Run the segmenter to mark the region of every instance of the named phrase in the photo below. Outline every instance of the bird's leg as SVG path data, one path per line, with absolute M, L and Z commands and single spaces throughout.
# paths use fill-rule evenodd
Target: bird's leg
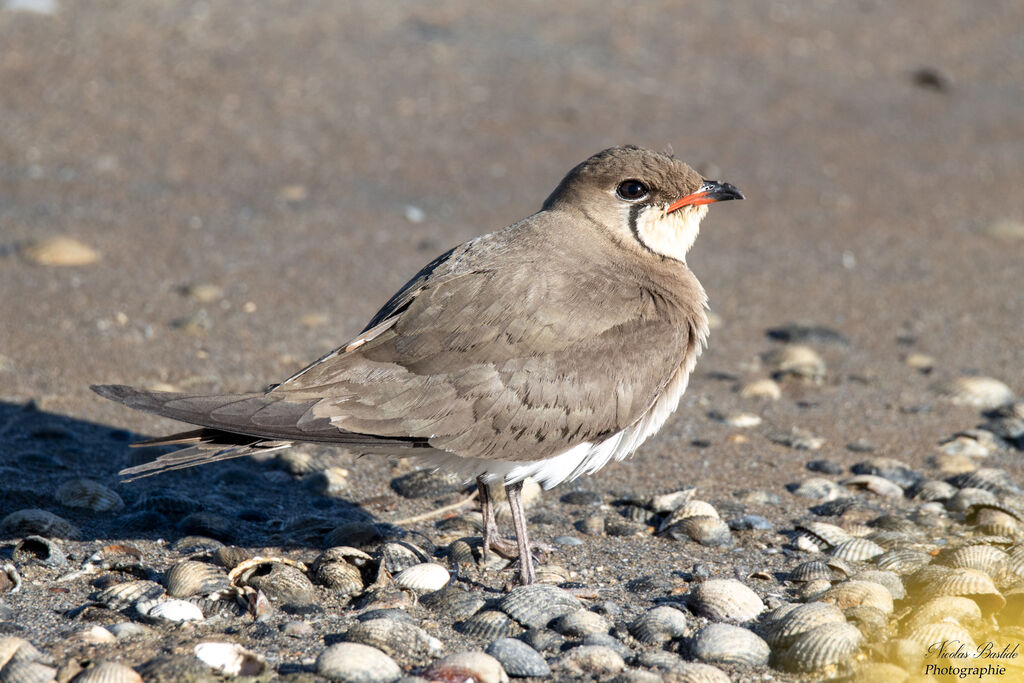
M 483 557 L 485 561 L 492 547 L 500 555 L 509 559 L 517 557 L 518 551 L 517 546 L 510 541 L 499 536 L 495 516 L 493 503 L 490 494 L 490 485 L 479 475 L 477 483 L 483 518 Z
M 506 485 L 505 489 L 512 515 L 518 547 L 520 577 L 522 585 L 529 585 L 535 581 L 532 557 L 527 532 L 527 527 L 521 500 L 521 491 L 524 483 L 520 481 L 513 484 Z

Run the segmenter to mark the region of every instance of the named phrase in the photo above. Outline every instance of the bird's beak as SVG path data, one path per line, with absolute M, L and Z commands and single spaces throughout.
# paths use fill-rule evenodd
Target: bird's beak
M 698 191 L 684 197 L 673 203 L 666 209 L 666 213 L 671 213 L 685 206 L 699 206 L 721 201 L 746 198 L 735 186 L 728 183 L 716 181 L 704 180 Z

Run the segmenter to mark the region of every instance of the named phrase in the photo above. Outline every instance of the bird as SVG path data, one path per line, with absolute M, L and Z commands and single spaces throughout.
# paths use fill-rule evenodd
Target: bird
M 709 180 L 673 156 L 630 145 L 605 149 L 572 168 L 532 216 L 449 249 L 426 265 L 383 305 L 358 335 L 280 383 L 252 393 L 210 395 L 149 391 L 122 385 L 93 385 L 92 390 L 125 406 L 191 424 L 199 428 L 137 444 L 184 447 L 120 473 L 133 478 L 287 447 L 300 442 L 335 444 L 362 453 L 406 457 L 477 483 L 483 517 L 483 549 L 518 558 L 520 584 L 534 583 L 535 572 L 521 498 L 523 481 L 530 476 L 546 490 L 629 456 L 675 412 L 709 334 L 707 294 L 686 261 L 710 204 L 745 197 L 730 183 Z M 498 535 L 490 486 L 505 486 L 516 542 Z

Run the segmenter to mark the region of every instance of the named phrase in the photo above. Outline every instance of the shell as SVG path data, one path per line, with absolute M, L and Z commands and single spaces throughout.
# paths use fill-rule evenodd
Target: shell
M 607 680 L 610 674 L 617 673 L 625 667 L 625 663 L 621 655 L 614 649 L 605 645 L 584 645 L 568 650 L 558 662 L 559 666 L 569 671 L 586 673 L 598 680 Z
M 940 394 L 954 404 L 974 407 L 984 410 L 990 410 L 1012 402 L 1015 397 L 1013 391 L 1004 383 L 994 378 L 981 376 L 962 376 L 952 380 L 940 388 Z
M 811 560 L 800 564 L 790 571 L 788 575 L 789 580 L 797 582 L 805 582 L 823 579 L 829 581 L 833 579 L 833 572 L 824 561 L 817 560 Z
M 781 398 L 782 393 L 781 388 L 775 380 L 766 378 L 751 381 L 743 385 L 739 391 L 739 397 L 744 398 L 775 400 Z
M 767 664 L 771 651 L 768 643 L 748 629 L 730 624 L 714 623 L 700 629 L 690 643 L 690 654 L 702 662 L 726 665 L 753 666 L 762 666 Z
M 885 550 L 881 546 L 874 542 L 865 538 L 852 538 L 836 545 L 830 550 L 830 554 L 837 558 L 856 562 L 867 561 L 882 554 Z
M 466 619 L 480 611 L 486 605 L 486 600 L 478 593 L 468 591 L 461 587 L 453 584 L 434 592 L 423 595 L 420 599 L 420 603 L 428 608 L 442 613 L 448 618 L 456 621 Z
M 714 621 L 731 621 L 744 622 L 756 618 L 765 608 L 764 604 L 755 592 L 735 579 L 712 579 L 699 584 L 692 589 L 688 597 L 688 603 L 695 612 Z
M 1014 483 L 1012 478 L 1005 470 L 994 468 L 980 468 L 973 471 L 960 474 L 950 478 L 949 483 L 960 489 L 981 489 L 998 495 L 1003 493 L 1018 492 L 1018 488 Z
M 413 565 L 395 575 L 394 582 L 398 586 L 412 590 L 418 593 L 425 593 L 437 591 L 447 585 L 451 578 L 449 572 L 442 565 L 427 562 Z
M 248 550 L 235 546 L 221 546 L 212 553 L 211 558 L 215 563 L 229 570 L 232 569 L 242 562 L 250 559 L 254 556 Z
M 687 632 L 687 616 L 678 609 L 667 606 L 659 606 L 646 611 L 631 624 L 629 629 L 631 634 L 639 641 L 646 644 L 661 643 L 681 637 Z
M 66 235 L 56 235 L 49 237 L 32 241 L 22 246 L 19 250 L 21 257 L 29 262 L 38 265 L 64 267 L 88 265 L 94 263 L 100 259 L 100 253 L 77 239 Z
M 945 501 L 954 496 L 957 491 L 956 487 L 944 481 L 938 480 L 926 480 L 915 487 L 913 498 L 920 501 Z
M 921 625 L 908 633 L 907 638 L 920 644 L 926 650 L 938 643 L 948 643 L 953 646 L 949 649 L 954 651 L 962 645 L 965 651 L 975 652 L 978 648 L 969 631 L 958 623 L 944 622 Z
M 50 567 L 64 567 L 67 563 L 66 556 L 58 543 L 44 537 L 32 535 L 27 536 L 16 543 L 13 555 L 14 560 L 20 564 L 35 563 Z
M 773 376 L 778 377 L 794 376 L 798 379 L 820 385 L 824 380 L 827 369 L 824 359 L 812 348 L 804 345 L 794 344 L 788 344 L 765 355 L 764 360 L 773 369 Z
M 899 575 L 894 572 L 878 570 L 866 570 L 855 574 L 851 579 L 859 581 L 867 581 L 879 584 L 886 588 L 892 596 L 894 600 L 903 600 L 906 596 L 906 592 L 905 587 Z
M 818 671 L 834 666 L 851 659 L 859 649 L 863 641 L 863 636 L 857 628 L 845 622 L 826 623 L 808 631 L 798 637 L 780 659 L 779 664 L 784 670 L 800 672 L 811 672 Z
M 480 683 L 508 683 L 508 677 L 500 662 L 495 658 L 483 652 L 474 651 L 456 653 L 443 658 L 433 663 L 422 672 L 422 676 L 432 681 L 464 681 L 468 680 Z
M 776 433 L 769 438 L 772 442 L 792 448 L 796 450 L 818 450 L 824 446 L 826 442 L 824 438 L 817 436 L 806 430 L 794 426 L 789 432 Z
M 97 661 L 73 679 L 74 683 L 143 683 L 143 679 L 136 671 L 118 662 L 106 661 Z
M 449 545 L 446 554 L 451 563 L 457 566 L 464 565 L 476 565 L 478 559 L 479 553 L 475 552 L 473 545 L 467 539 L 458 539 Z
M 648 503 L 647 507 L 656 513 L 670 513 L 677 509 L 693 498 L 696 492 L 696 488 L 692 487 L 653 496 Z
M 337 594 L 343 596 L 358 595 L 363 591 L 364 587 L 363 579 L 359 568 L 343 560 L 321 563 L 314 569 L 316 582 L 330 589 Z
M 880 476 L 868 474 L 860 474 L 842 481 L 842 485 L 853 488 L 865 490 L 881 497 L 899 499 L 903 497 L 904 493 L 903 489 L 900 485 Z
M 24 509 L 10 513 L 0 521 L 0 533 L 10 537 L 20 537 L 32 535 L 36 535 L 48 538 L 59 538 L 74 539 L 80 537 L 81 533 L 77 527 L 62 517 L 41 509 Z
M 972 507 L 966 518 L 967 522 L 974 525 L 982 533 L 998 536 L 1015 537 L 1020 537 L 1024 532 L 1019 520 L 1016 516 L 995 507 L 977 505 Z
M 1006 577 L 1009 567 L 1009 555 L 1004 551 L 991 545 L 966 545 L 941 554 L 936 558 L 937 563 L 954 568 L 961 568 L 976 569 L 992 577 L 994 581 L 999 582 Z
M 673 524 L 687 518 L 700 516 L 716 518 L 720 517 L 718 512 L 711 504 L 701 500 L 689 500 L 681 505 L 673 511 L 663 520 L 659 526 L 659 532 L 663 531 Z
M 423 550 L 411 543 L 396 541 L 383 543 L 374 554 L 382 559 L 387 570 L 394 575 L 414 565 L 429 562 L 430 558 Z
M 951 511 L 956 512 L 965 512 L 972 507 L 978 505 L 998 505 L 998 499 L 995 493 L 987 490 L 975 488 L 966 488 L 960 490 L 946 501 L 946 508 Z
M 826 501 L 834 500 L 840 496 L 842 491 L 838 484 L 828 479 L 821 477 L 811 477 L 797 484 L 787 486 L 793 495 L 811 500 Z
M 583 637 L 598 633 L 607 634 L 611 628 L 611 624 L 602 616 L 585 608 L 580 609 L 564 614 L 552 622 L 551 628 L 557 632 L 570 637 Z
M 550 668 L 543 656 L 527 644 L 520 640 L 512 638 L 500 638 L 490 643 L 485 652 L 499 661 L 507 675 L 514 677 L 525 677 L 546 678 L 552 674 Z
M 444 647 L 441 642 L 413 623 L 402 620 L 387 618 L 378 618 L 360 622 L 351 626 L 344 636 L 346 641 L 372 646 L 393 657 L 422 664 L 439 655 Z
M 912 548 L 898 547 L 887 551 L 874 558 L 876 566 L 883 570 L 892 571 L 898 574 L 908 574 L 931 562 L 932 558 L 928 553 Z
M 798 531 L 806 532 L 821 544 L 822 549 L 833 547 L 843 542 L 853 538 L 847 531 L 840 527 L 832 524 L 821 522 L 808 522 L 795 526 Z
M 208 563 L 189 560 L 185 560 L 174 565 L 164 574 L 163 583 L 167 590 L 167 594 L 173 597 L 187 597 L 199 594 L 207 595 L 215 592 L 227 590 L 230 584 L 227 574 L 220 569 Z
M 690 539 L 702 545 L 711 547 L 728 546 L 733 544 L 732 534 L 727 524 L 717 517 L 705 516 L 691 516 L 673 524 L 666 529 L 666 535 L 676 540 Z
M 44 654 L 40 651 L 30 642 L 24 639 L 12 636 L 0 637 L 0 669 L 4 669 L 11 660 L 38 661 L 45 659 Z
M 580 601 L 565 590 L 549 584 L 533 584 L 515 588 L 499 602 L 499 608 L 526 628 L 539 628 L 547 626 L 553 619 L 582 607 Z
M 18 658 L 10 661 L 0 671 L 0 680 L 4 683 L 54 683 L 58 670 L 39 662 Z
M 987 574 L 975 569 L 954 569 L 937 576 L 923 590 L 925 599 L 943 596 L 961 596 L 970 598 L 979 604 L 983 614 L 991 614 L 999 611 L 1006 605 L 1006 601 Z
M 89 510 L 95 512 L 108 512 L 119 511 L 125 507 L 124 501 L 118 494 L 108 487 L 96 481 L 82 478 L 70 480 L 62 484 L 56 491 L 54 495 L 57 502 L 68 507 Z
M 834 586 L 819 597 L 822 601 L 832 603 L 843 610 L 855 606 L 864 605 L 881 610 L 884 614 L 891 614 L 894 608 L 892 594 L 883 585 L 870 581 L 848 580 Z
M 455 623 L 454 629 L 465 635 L 488 640 L 516 635 L 521 631 L 520 627 L 505 614 L 496 610 L 486 610 L 477 613 L 463 621 Z
M 191 621 L 200 621 L 205 618 L 201 609 L 194 603 L 180 599 L 162 601 L 142 600 L 136 604 L 136 608 L 142 615 L 155 622 L 162 622 L 177 623 Z
M 139 580 L 115 584 L 101 591 L 94 596 L 95 601 L 112 610 L 121 610 L 133 605 L 142 600 L 153 600 L 164 595 L 166 589 L 156 582 L 145 580 Z
M 924 478 L 904 462 L 897 459 L 886 457 L 874 457 L 856 464 L 851 469 L 856 475 L 871 475 L 883 478 L 904 488 L 915 486 Z M 865 480 L 869 485 L 872 480 Z
M 285 605 L 307 605 L 312 603 L 315 593 L 315 588 L 310 580 L 303 571 L 296 567 L 276 562 L 259 563 L 241 573 L 239 580 L 246 585 L 261 591 L 271 600 Z
M 391 481 L 391 488 L 402 497 L 415 499 L 429 497 L 434 498 L 457 492 L 463 489 L 463 478 L 440 470 L 423 469 L 396 478 Z
M 392 658 L 380 650 L 370 646 L 358 643 L 344 642 L 330 646 L 317 657 L 315 667 L 317 673 L 332 681 L 392 683 L 402 676 L 402 670 Z
M 267 668 L 267 661 L 261 656 L 249 651 L 237 643 L 217 642 L 205 642 L 195 645 L 194 650 L 196 657 L 218 672 L 231 676 L 260 676 Z
M 833 623 L 845 623 L 846 619 L 842 611 L 833 604 L 821 602 L 810 602 L 796 607 L 790 610 L 783 616 L 763 627 L 762 634 L 765 640 L 773 647 L 787 647 L 803 634 L 822 625 Z
M 902 632 L 909 633 L 928 624 L 943 622 L 951 622 L 969 629 L 975 629 L 981 625 L 983 616 L 980 608 L 976 602 L 968 598 L 959 596 L 942 596 L 927 601 L 917 607 L 901 621 L 900 627 Z
M 755 427 L 763 423 L 763 419 L 758 415 L 753 413 L 740 411 L 733 411 L 725 414 L 721 416 L 721 421 L 729 426 L 740 429 Z

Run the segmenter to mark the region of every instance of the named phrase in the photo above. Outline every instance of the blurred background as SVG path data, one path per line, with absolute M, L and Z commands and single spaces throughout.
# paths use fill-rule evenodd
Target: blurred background
M 10 403 L 33 399 L 45 410 L 147 432 L 173 426 L 102 400 L 88 392 L 89 383 L 117 382 L 194 391 L 251 390 L 281 379 L 351 336 L 419 267 L 450 246 L 532 214 L 566 171 L 604 146 L 630 143 L 673 152 L 705 174 L 740 186 L 749 200 L 713 208 L 690 260 L 721 322 L 686 400 L 689 404 L 731 400 L 732 380 L 758 374 L 768 328 L 798 319 L 832 327 L 852 342 L 829 359 L 833 390 L 768 410 L 776 426 L 811 425 L 837 445 L 861 435 L 923 454 L 950 425 L 923 414 L 911 429 L 896 405 L 926 403 L 935 377 L 982 372 L 1024 391 L 1022 256 L 1024 242 L 1024 4 L 1014 0 L 967 3 L 951 1 L 576 2 L 197 2 L 5 0 L 0 11 L 0 396 Z M 910 351 L 936 359 L 930 378 L 904 367 Z M 678 417 L 666 438 L 701 431 Z M 848 390 L 850 376 L 869 391 Z

